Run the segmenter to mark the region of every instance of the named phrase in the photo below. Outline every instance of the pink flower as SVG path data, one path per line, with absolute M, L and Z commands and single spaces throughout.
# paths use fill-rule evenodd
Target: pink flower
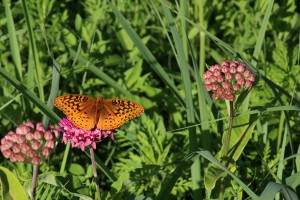
M 27 122 L 26 124 L 22 124 L 17 127 L 15 132 L 10 130 L 1 140 L 0 149 L 5 158 L 9 159 L 13 162 L 22 162 L 31 163 L 36 165 L 43 161 L 50 155 L 50 151 L 43 152 L 44 147 L 48 142 L 52 142 L 52 150 L 55 146 L 57 142 L 55 141 L 59 138 L 59 134 L 60 129 L 56 129 L 54 126 L 50 126 L 50 130 L 46 131 L 42 123 L 38 123 L 35 125 L 31 122 Z
M 114 130 L 101 130 L 96 128 L 89 130 L 84 130 L 80 129 L 73 125 L 71 121 L 66 117 L 59 122 L 59 126 L 63 128 L 63 141 L 66 145 L 67 142 L 71 142 L 72 147 L 80 147 L 83 152 L 85 148 L 85 147 L 91 145 L 95 150 L 96 148 L 96 144 L 97 142 L 101 142 L 102 138 L 106 138 L 109 135 L 112 140 L 114 140 Z
M 236 99 L 236 95 L 241 93 L 246 90 L 251 88 L 255 80 L 254 76 L 249 69 L 245 69 L 245 63 L 240 63 L 236 60 L 232 62 L 226 60 L 221 63 L 221 65 L 216 64 L 211 66 L 204 74 L 205 87 L 207 91 L 212 91 L 212 99 L 219 99 L 233 101 Z

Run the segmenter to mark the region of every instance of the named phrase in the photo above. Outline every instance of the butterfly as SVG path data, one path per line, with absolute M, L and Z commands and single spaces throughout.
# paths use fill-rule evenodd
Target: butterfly
M 69 118 L 74 125 L 78 128 L 85 130 L 89 130 L 95 127 L 102 130 L 110 130 L 115 129 L 119 127 L 127 121 L 140 115 L 145 111 L 142 106 L 132 101 L 120 99 L 103 99 L 102 95 L 96 99 L 92 97 L 86 95 L 74 94 L 67 94 L 62 96 L 57 97 L 53 102 L 56 107 L 64 112 Z

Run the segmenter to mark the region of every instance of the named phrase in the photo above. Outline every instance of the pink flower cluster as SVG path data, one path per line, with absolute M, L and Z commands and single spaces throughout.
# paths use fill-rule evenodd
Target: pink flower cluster
M 16 131 L 10 131 L 6 134 L 4 138 L 1 139 L 1 144 L 0 149 L 2 153 L 5 158 L 9 158 L 11 162 L 22 162 L 31 163 L 35 165 L 38 165 L 48 157 L 56 145 L 57 144 L 57 140 L 60 136 L 60 129 L 56 129 L 53 125 L 50 125 L 50 130 L 46 130 L 41 122 L 37 123 L 36 126 L 31 122 L 27 122 L 26 124 L 19 125 L 16 129 Z
M 212 91 L 212 99 L 220 99 L 224 100 L 235 101 L 236 95 L 252 87 L 255 78 L 249 69 L 246 69 L 244 63 L 240 63 L 236 60 L 232 62 L 226 60 L 221 63 L 221 65 L 217 64 L 210 66 L 208 70 L 204 73 L 205 87 L 207 91 Z
M 73 125 L 71 121 L 66 117 L 59 122 L 59 126 L 63 128 L 63 141 L 66 145 L 67 142 L 71 142 L 72 148 L 80 146 L 80 147 L 83 152 L 85 147 L 91 145 L 95 150 L 96 148 L 96 142 L 99 142 L 103 139 L 101 138 L 105 138 L 109 135 L 112 140 L 114 140 L 114 130 L 102 130 L 95 128 L 91 130 L 84 130 L 80 129 Z

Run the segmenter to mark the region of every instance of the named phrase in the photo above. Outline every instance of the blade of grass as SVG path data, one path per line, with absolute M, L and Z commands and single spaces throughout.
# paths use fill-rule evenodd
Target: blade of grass
M 289 200 L 297 200 L 299 199 L 297 195 L 293 190 L 293 189 L 288 186 L 287 186 L 273 182 L 270 182 L 266 187 L 262 193 L 260 197 L 261 200 L 263 200 L 270 199 L 270 200 L 274 199 L 278 192 L 280 192 L 283 194 L 283 198 Z
M 179 63 L 178 63 L 181 73 L 185 94 L 186 109 L 187 117 L 187 126 L 196 124 L 195 123 L 194 108 L 193 104 L 192 93 L 192 86 L 190 78 L 189 68 L 189 64 L 187 63 L 187 59 L 185 55 L 184 48 L 179 32 L 176 26 L 170 11 L 165 5 L 166 1 L 162 0 L 162 4 L 164 12 L 166 16 L 174 41 L 176 50 L 175 55 L 177 54 Z M 202 199 L 201 195 L 200 184 L 202 181 L 200 170 L 201 170 L 201 164 L 199 159 L 196 159 L 193 164 L 191 169 L 193 196 L 194 199 Z M 188 129 L 189 133 L 189 144 L 190 146 L 189 151 L 192 152 L 196 151 L 198 148 L 197 136 L 196 131 L 196 127 L 192 127 Z M 187 37 L 184 34 L 183 37 Z
M 268 23 L 269 23 L 269 19 L 272 13 L 273 3 L 274 5 L 274 0 L 270 0 L 268 4 L 267 10 L 266 10 L 263 21 L 262 20 L 262 25 L 259 31 L 258 38 L 257 36 L 255 48 L 253 54 L 253 59 L 252 57 L 251 62 L 252 66 L 256 67 L 257 66 L 257 62 L 259 54 L 261 50 L 263 42 L 265 38 L 265 35 Z
M 22 0 L 22 2 L 23 10 L 26 22 L 28 32 L 29 36 L 30 46 L 30 50 L 32 54 L 34 62 L 34 66 L 29 65 L 29 67 L 35 67 L 35 70 L 31 70 L 35 72 L 34 75 L 36 82 L 38 88 L 39 94 L 40 99 L 44 102 L 45 99 L 43 87 L 41 79 L 43 77 L 42 73 L 42 69 L 40 64 L 39 62 L 39 58 L 35 40 L 34 33 L 32 28 L 31 21 L 30 22 L 31 17 L 28 11 L 28 6 L 27 8 L 26 0 Z
M 60 66 L 56 61 L 54 58 L 52 58 L 53 60 L 52 77 L 51 88 L 47 103 L 47 107 L 52 110 L 54 109 L 53 101 L 57 96 L 59 90 L 60 74 Z M 43 122 L 44 126 L 48 126 L 49 124 L 49 117 L 45 115 L 43 117 Z
M 14 25 L 14 23 L 12 15 L 9 4 L 8 4 L 7 0 L 3 0 L 4 8 L 5 6 L 5 11 L 7 22 L 8 33 L 10 46 L 12 59 L 14 64 L 15 72 L 17 80 L 22 81 L 23 78 L 22 73 L 22 69 L 21 58 L 17 40 L 16 33 Z
M 120 85 L 113 79 L 100 69 L 94 65 L 93 64 L 89 64 L 87 68 L 89 70 L 99 77 L 102 80 L 109 85 L 114 88 L 121 93 L 125 95 L 130 97 L 131 96 L 133 95 L 130 92 Z M 77 61 L 81 63 L 87 63 L 88 61 L 88 60 L 80 55 L 77 54 L 74 50 L 70 49 L 69 49 L 71 56 L 75 56 L 77 57 Z
M 57 115 L 42 102 L 33 92 L 20 82 L 14 77 L 12 76 L 5 70 L 1 67 L 0 68 L 0 74 L 18 90 L 28 99 L 36 106 L 54 122 L 57 123 L 60 119 Z
M 130 25 L 126 19 L 124 17 L 117 9 L 113 3 L 109 2 L 111 8 L 116 17 L 119 21 L 122 26 L 126 31 L 131 39 L 140 51 L 143 57 L 149 64 L 153 70 L 161 79 L 168 86 L 169 86 L 172 91 L 177 98 L 180 104 L 185 107 L 185 103 L 178 90 L 174 83 L 162 67 L 157 60 L 146 46 L 145 46 L 140 38 Z

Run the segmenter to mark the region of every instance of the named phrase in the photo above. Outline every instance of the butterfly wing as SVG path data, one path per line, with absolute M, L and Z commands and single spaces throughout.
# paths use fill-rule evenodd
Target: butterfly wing
M 53 103 L 56 107 L 64 112 L 69 118 L 74 125 L 79 128 L 85 130 L 89 130 L 95 127 L 97 115 L 96 103 L 96 99 L 93 98 L 85 95 L 73 94 L 67 94 L 69 95 L 64 95 L 56 98 Z
M 103 100 L 103 103 L 102 108 L 99 109 L 99 119 L 97 124 L 97 128 L 104 130 L 110 130 L 115 129 L 119 127 L 124 123 L 127 121 L 140 115 L 144 112 L 144 110 L 142 106 L 134 102 L 128 100 L 116 99 L 106 99 L 108 100 Z

